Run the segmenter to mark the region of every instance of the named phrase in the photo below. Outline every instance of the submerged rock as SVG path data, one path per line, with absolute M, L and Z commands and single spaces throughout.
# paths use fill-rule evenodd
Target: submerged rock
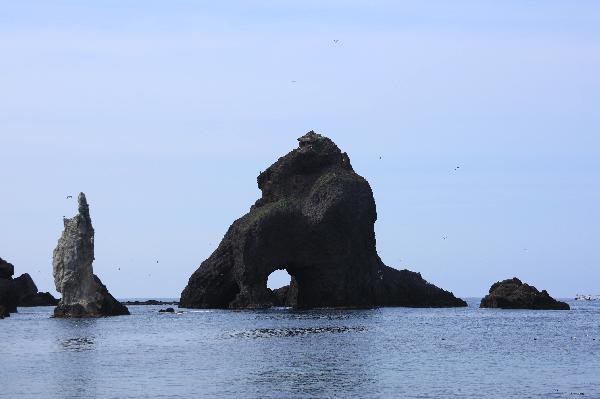
M 559 310 L 569 310 L 570 306 L 567 303 L 556 300 L 549 295 L 546 290 L 538 291 L 535 287 L 521 282 L 518 278 L 514 278 L 501 281 L 492 285 L 487 296 L 481 300 L 480 308 L 487 308 L 518 309 Z
M 165 309 L 161 309 L 160 308 L 159 313 L 175 313 L 175 312 L 174 308 L 170 307 L 169 307 Z
M 53 253 L 53 272 L 56 290 L 62 293 L 62 297 L 54 312 L 55 317 L 95 317 L 121 315 L 129 314 L 128 309 L 113 297 L 97 276 L 93 274 L 92 264 L 94 260 L 94 231 L 89 213 L 89 207 L 84 194 L 80 193 L 78 199 L 78 214 L 69 219 L 63 219 L 64 225 L 64 230 Z
M 374 225 L 377 216 L 374 198 L 369 183 L 355 172 L 346 153 L 342 153 L 332 140 L 311 131 L 299 139 L 299 147 L 281 158 L 259 175 L 257 181 L 262 195 L 246 214 L 232 224 L 218 247 L 190 278 L 181 296 L 180 306 L 194 308 L 262 308 L 289 302 L 300 308 L 329 307 L 364 307 L 387 306 L 436 307 L 466 306 L 465 302 L 452 294 L 426 282 L 418 273 L 396 270 L 383 264 L 376 251 Z M 266 287 L 267 277 L 276 269 L 285 269 L 293 278 L 295 288 L 273 292 Z

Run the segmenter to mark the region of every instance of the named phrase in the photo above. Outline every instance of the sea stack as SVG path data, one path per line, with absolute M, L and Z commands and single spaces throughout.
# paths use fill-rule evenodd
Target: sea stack
M 549 310 L 569 310 L 570 306 L 564 302 L 558 301 L 551 297 L 546 290 L 539 291 L 534 287 L 522 282 L 517 277 L 501 281 L 494 283 L 491 287 L 488 295 L 481 300 L 480 308 L 522 309 Z
M 281 304 L 290 304 L 300 308 L 336 307 L 343 308 L 361 308 L 381 306 L 435 307 L 467 306 L 465 302 L 451 293 L 428 283 L 417 273 L 406 270 L 400 271 L 384 265 L 377 253 L 374 226 L 377 217 L 374 197 L 369 183 L 354 171 L 347 154 L 340 151 L 334 142 L 328 138 L 311 131 L 298 139 L 300 145 L 258 175 L 257 182 L 262 195 L 244 216 L 233 222 L 218 247 L 192 275 L 181 296 L 180 307 L 197 308 L 263 308 Z M 266 287 L 268 276 L 277 269 L 285 269 L 293 277 L 292 287 L 274 292 Z
M 94 260 L 94 231 L 89 212 L 89 207 L 84 193 L 80 193 L 78 197 L 78 214 L 71 218 L 63 218 L 64 230 L 53 253 L 53 273 L 56 289 L 63 296 L 54 311 L 54 317 L 96 317 L 122 315 L 130 314 L 128 309 L 114 298 L 100 280 L 93 272 L 92 264 Z

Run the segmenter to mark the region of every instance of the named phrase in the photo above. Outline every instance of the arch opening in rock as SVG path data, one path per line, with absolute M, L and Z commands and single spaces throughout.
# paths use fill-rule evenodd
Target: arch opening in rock
M 281 288 L 290 284 L 291 280 L 291 276 L 284 267 L 280 269 L 277 269 L 270 274 L 267 279 L 267 288 L 274 290 Z
M 275 270 L 268 276 L 266 286 L 271 295 L 271 301 L 273 306 L 280 307 L 297 307 L 298 290 L 298 286 L 294 277 L 284 268 L 279 268 Z
M 263 308 L 271 306 L 293 306 L 299 308 L 337 307 L 363 308 L 381 306 L 443 307 L 466 306 L 466 302 L 424 280 L 420 274 L 406 270 L 397 270 L 385 265 L 377 255 L 374 226 L 377 216 L 374 197 L 369 183 L 354 171 L 347 154 L 342 152 L 333 141 L 312 131 L 298 139 L 299 147 L 282 157 L 258 176 L 257 182 L 262 194 L 247 214 L 233 222 L 218 247 L 191 276 L 180 297 L 180 306 L 192 308 Z M 292 277 L 289 286 L 272 290 L 267 287 L 268 276 L 283 266 Z

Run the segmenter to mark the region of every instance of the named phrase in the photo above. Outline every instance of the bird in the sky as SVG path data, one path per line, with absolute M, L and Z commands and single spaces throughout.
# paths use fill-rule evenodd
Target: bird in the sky
M 339 43 L 339 39 L 334 39 L 333 41 L 334 45 L 337 45 Z
M 292 80 L 291 83 L 296 83 L 297 81 L 296 80 Z
M 380 161 L 382 158 L 380 155 L 379 157 Z
M 447 238 L 447 235 L 445 235 L 441 238 L 444 240 L 448 239 Z
M 157 259 L 156 261 L 157 265 L 159 262 Z
M 73 198 L 72 195 L 69 195 L 65 198 L 69 199 Z
M 119 266 L 118 269 L 119 270 L 121 270 Z

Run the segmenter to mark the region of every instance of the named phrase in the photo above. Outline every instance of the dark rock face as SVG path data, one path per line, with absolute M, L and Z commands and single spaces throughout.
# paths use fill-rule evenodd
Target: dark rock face
M 14 266 L 1 258 L 0 259 L 0 305 L 2 308 L 2 312 L 6 318 L 11 313 L 16 312 L 19 301 L 19 297 L 12 277 L 14 273 Z
M 250 212 L 234 222 L 217 248 L 190 278 L 181 296 L 180 306 L 194 308 L 262 308 L 284 303 L 293 303 L 300 308 L 329 307 L 422 306 L 433 307 L 466 306 L 465 302 L 450 293 L 425 282 L 417 273 L 396 270 L 384 265 L 377 254 L 374 229 L 376 218 L 375 202 L 368 182 L 354 171 L 347 156 L 329 138 L 310 132 L 299 139 L 299 147 L 281 158 L 258 176 L 257 182 L 263 196 L 251 207 Z M 274 293 L 266 287 L 267 278 L 275 269 L 285 269 L 293 278 L 295 288 L 284 294 L 284 289 Z
M 11 279 L 14 274 L 14 266 L 10 263 L 1 258 L 0 259 L 0 279 Z
M 51 306 L 58 306 L 59 300 L 55 298 L 48 292 L 36 292 L 38 293 L 28 295 L 22 298 L 21 299 L 19 305 L 21 307 Z
M 169 307 L 165 309 L 161 309 L 160 308 L 159 313 L 173 313 L 175 312 L 174 308 L 170 307 Z
M 540 292 L 534 287 L 522 282 L 517 277 L 494 283 L 491 287 L 488 295 L 483 298 L 480 305 L 481 308 L 523 309 L 554 310 L 569 310 L 570 308 L 567 303 L 555 300 L 544 290 Z
M 20 276 L 14 279 L 14 285 L 16 290 L 19 297 L 19 303 L 21 299 L 27 296 L 36 294 L 39 290 L 28 273 L 25 273 Z
M 272 290 L 274 298 L 273 299 L 273 306 L 286 307 L 297 307 L 297 301 L 298 291 L 297 284 L 293 278 L 290 285 L 286 286 L 273 290 Z
M 9 313 L 7 308 L 2 305 L 0 305 L 0 319 L 4 319 L 6 317 L 10 317 L 10 313 Z
M 0 258 L 0 304 L 4 313 L 17 312 L 17 306 L 42 306 L 55 305 L 59 302 L 49 293 L 38 293 L 38 289 L 29 274 L 25 273 L 14 279 L 11 278 L 14 273 L 14 266 Z
M 85 195 L 81 192 L 78 197 L 79 213 L 72 218 L 63 220 L 65 228 L 53 253 L 53 272 L 56 290 L 62 293 L 62 297 L 54 312 L 54 317 L 95 317 L 121 315 L 129 315 L 128 309 L 114 298 L 100 280 L 93 272 L 92 263 L 94 259 L 94 231 L 89 212 L 89 207 Z

